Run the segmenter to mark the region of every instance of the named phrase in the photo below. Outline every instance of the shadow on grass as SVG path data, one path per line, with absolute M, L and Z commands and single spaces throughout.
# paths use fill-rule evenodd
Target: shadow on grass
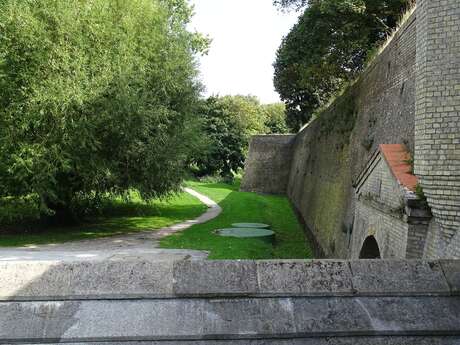
M 174 198 L 171 202 L 163 202 L 148 204 L 131 203 L 127 205 L 115 205 L 106 215 L 102 216 L 85 219 L 81 224 L 74 226 L 46 226 L 38 224 L 30 225 L 23 229 L 17 228 L 14 232 L 4 233 L 0 227 L 0 247 L 19 246 L 35 244 L 43 244 L 60 243 L 79 240 L 84 240 L 138 232 L 143 231 L 154 231 L 187 220 L 196 218 L 206 211 L 206 206 L 192 196 L 184 193 L 179 197 Z

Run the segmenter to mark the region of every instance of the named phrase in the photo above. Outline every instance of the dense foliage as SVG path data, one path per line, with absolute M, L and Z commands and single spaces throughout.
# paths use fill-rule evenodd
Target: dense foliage
M 315 110 L 324 104 L 347 81 L 354 78 L 363 70 L 369 52 L 384 40 L 391 31 L 396 27 L 398 19 L 404 11 L 413 2 L 410 0 L 274 0 L 275 5 L 285 8 L 300 8 L 307 6 L 296 24 L 291 31 L 284 39 L 277 53 L 274 82 L 276 88 L 287 107 L 288 124 L 292 129 L 296 130 L 310 119 Z
M 184 174 L 195 138 L 192 117 L 201 87 L 196 81 L 195 54 L 203 52 L 207 47 L 207 42 L 202 36 L 187 31 L 186 26 L 192 16 L 186 0 L 48 0 L 1 0 L 0 5 L 0 197 L 35 196 L 43 213 L 68 215 L 70 211 L 79 199 L 93 199 L 105 192 L 121 193 L 135 187 L 146 198 L 162 196 L 177 188 Z
M 299 10 L 306 6 L 309 2 L 309 0 L 273 0 L 274 5 L 279 7 L 283 9 L 289 9 L 293 8 L 297 10 Z
M 267 104 L 261 105 L 261 109 L 265 128 L 265 134 L 284 134 L 289 133 L 289 131 L 286 120 L 286 108 L 284 103 L 274 103 L 272 104 Z
M 243 167 L 247 152 L 250 138 L 254 134 L 277 133 L 287 133 L 284 104 L 275 104 L 261 105 L 257 98 L 249 96 L 226 96 L 224 97 L 211 97 L 201 103 L 200 114 L 203 119 L 203 126 L 208 138 L 208 150 L 198 154 L 194 161 L 195 172 L 198 176 L 202 176 L 219 174 L 225 177 L 229 176 Z

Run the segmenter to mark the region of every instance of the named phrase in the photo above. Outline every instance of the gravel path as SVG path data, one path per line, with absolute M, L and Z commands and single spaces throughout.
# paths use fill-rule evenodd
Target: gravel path
M 0 249 L 0 261 L 27 260 L 55 261 L 92 260 L 121 259 L 125 258 L 128 259 L 147 256 L 151 259 L 166 260 L 170 259 L 174 260 L 186 258 L 195 259 L 203 259 L 207 257 L 208 253 L 204 251 L 164 249 L 159 248 L 159 240 L 164 237 L 180 231 L 185 230 L 196 224 L 204 223 L 216 217 L 221 213 L 222 209 L 217 203 L 205 196 L 189 188 L 185 188 L 184 191 L 199 199 L 203 203 L 208 206 L 208 210 L 198 218 L 157 230 L 140 232 L 135 233 L 90 240 L 75 241 L 59 244 L 37 245 L 31 246 Z

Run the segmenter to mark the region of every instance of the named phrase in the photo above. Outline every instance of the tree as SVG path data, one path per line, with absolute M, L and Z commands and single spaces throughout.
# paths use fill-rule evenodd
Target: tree
M 211 97 L 204 101 L 200 109 L 200 113 L 203 119 L 203 125 L 208 141 L 208 148 L 195 157 L 193 164 L 196 168 L 195 172 L 197 176 L 206 176 L 218 174 L 222 176 L 230 176 L 232 171 L 237 171 L 242 165 L 244 161 L 244 147 L 245 139 L 243 135 L 243 129 L 240 122 L 229 110 L 226 104 L 219 97 Z
M 404 10 L 410 6 L 412 0 L 275 0 L 274 3 L 285 8 L 293 7 L 300 8 L 307 6 L 303 14 L 299 18 L 298 22 L 284 39 L 277 53 L 277 57 L 274 64 L 275 70 L 274 82 L 276 88 L 287 107 L 288 123 L 293 130 L 298 130 L 302 124 L 308 122 L 315 110 L 326 103 L 329 98 L 347 81 L 354 78 L 363 70 L 369 52 L 377 45 L 396 27 L 398 19 Z
M 289 9 L 293 8 L 298 11 L 299 10 L 305 7 L 309 2 L 309 0 L 273 0 L 273 4 L 278 7 L 282 9 Z
M 286 108 L 284 103 L 276 103 L 272 104 L 261 105 L 261 109 L 264 114 L 264 124 L 266 128 L 265 131 L 266 134 L 285 134 L 289 132 L 286 121 Z
M 230 176 L 244 166 L 250 139 L 254 134 L 277 133 L 286 133 L 287 129 L 285 121 L 285 108 L 283 103 L 265 105 L 261 105 L 258 99 L 252 96 L 229 96 L 219 97 L 213 96 L 202 102 L 200 113 L 203 120 L 203 127 L 208 139 L 208 150 L 202 151 L 195 157 L 193 164 L 196 168 L 196 175 L 202 176 L 219 174 L 224 177 Z
M 200 113 L 203 119 L 204 132 L 207 134 L 209 147 L 207 151 L 202 152 L 195 157 L 194 164 L 196 167 L 196 175 L 202 176 L 219 174 L 224 177 L 230 176 L 244 166 L 249 140 L 252 135 L 264 132 L 264 115 L 261 111 L 259 102 L 256 97 L 248 96 L 231 96 L 219 97 L 213 96 L 203 102 Z
M 0 5 L 0 196 L 37 195 L 43 211 L 68 219 L 74 209 L 75 201 L 81 198 L 94 198 L 106 192 L 121 193 L 134 187 L 146 198 L 163 196 L 179 188 L 196 137 L 193 116 L 201 88 L 197 80 L 195 55 L 207 50 L 207 40 L 198 34 L 187 31 L 186 26 L 192 13 L 185 0 L 53 0 L 47 1 L 25 0 L 3 0 Z

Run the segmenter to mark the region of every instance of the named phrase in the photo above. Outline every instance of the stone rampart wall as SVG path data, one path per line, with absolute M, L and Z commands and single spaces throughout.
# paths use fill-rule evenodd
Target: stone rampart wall
M 245 173 L 241 188 L 243 191 L 256 192 L 271 194 L 286 194 L 287 187 L 292 156 L 292 147 L 295 137 L 294 135 L 259 135 L 253 137 L 250 144 L 249 153 L 245 165 Z
M 353 183 L 377 148 L 379 144 L 405 144 L 413 154 L 414 147 L 416 42 L 416 16 L 415 12 L 399 31 L 389 45 L 365 72 L 356 83 L 352 86 L 314 121 L 297 135 L 294 145 L 294 150 L 288 188 L 288 195 L 307 227 L 314 235 L 326 256 L 331 257 L 350 257 L 352 253 L 349 232 L 353 225 L 353 218 L 355 209 Z
M 292 164 L 282 173 L 289 172 L 287 194 L 309 233 L 313 235 L 318 252 L 330 257 L 355 257 L 357 249 L 352 247 L 349 234 L 353 229 L 353 217 L 357 208 L 353 187 L 354 182 L 379 144 L 405 144 L 414 158 L 415 171 L 432 212 L 433 217 L 428 231 L 426 225 L 427 219 L 409 219 L 407 234 L 400 233 L 390 252 L 399 257 L 404 257 L 397 249 L 406 248 L 406 257 L 445 258 L 460 258 L 460 9 L 460 3 L 456 0 L 419 0 L 416 11 L 398 31 L 391 42 L 356 82 L 315 120 L 298 134 L 293 141 Z M 264 191 L 263 183 L 269 171 L 265 170 L 255 191 Z M 376 212 L 367 215 L 368 223 L 380 215 Z M 369 209 L 361 207 L 358 213 L 365 215 Z M 252 155 L 251 162 L 258 161 L 258 155 Z M 391 237 L 389 231 L 384 237 Z

